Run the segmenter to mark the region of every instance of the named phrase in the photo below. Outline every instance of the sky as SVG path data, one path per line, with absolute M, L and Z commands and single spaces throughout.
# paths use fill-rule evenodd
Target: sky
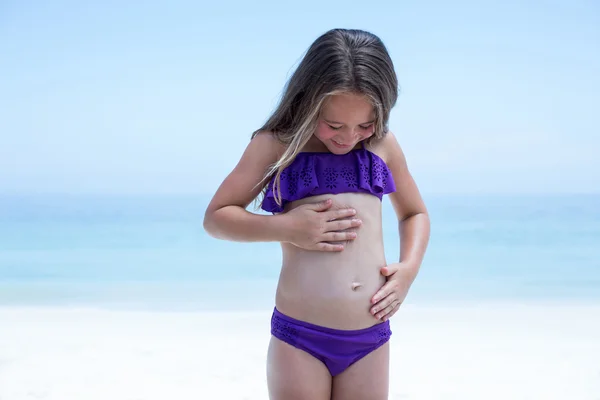
M 238 161 L 253 132 L 263 124 L 274 109 L 284 85 L 310 44 L 325 31 L 337 27 L 365 29 L 381 37 L 391 54 L 400 83 L 400 95 L 389 124 L 405 153 L 412 173 L 422 193 L 495 194 L 599 193 L 600 185 L 600 3 L 593 0 L 535 1 L 383 1 L 365 2 L 308 0 L 301 2 L 261 1 L 202 2 L 194 1 L 18 1 L 0 1 L 0 194 L 211 194 Z

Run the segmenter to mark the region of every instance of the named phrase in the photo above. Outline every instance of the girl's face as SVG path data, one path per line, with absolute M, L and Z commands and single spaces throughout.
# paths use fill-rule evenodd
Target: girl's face
M 367 97 L 359 94 L 349 93 L 333 95 L 326 99 L 321 111 L 315 135 L 333 154 L 344 154 L 350 151 L 361 141 L 368 138 L 374 134 L 375 112 Z

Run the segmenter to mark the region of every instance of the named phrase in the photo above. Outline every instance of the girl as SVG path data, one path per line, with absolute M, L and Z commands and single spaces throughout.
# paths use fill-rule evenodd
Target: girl
M 271 322 L 271 337 L 267 357 L 267 382 L 271 399 L 349 400 L 356 399 L 388 399 L 390 318 L 398 309 L 419 270 L 429 238 L 429 221 L 425 205 L 407 168 L 402 150 L 387 126 L 390 112 L 397 99 L 397 78 L 388 52 L 378 37 L 366 31 L 335 29 L 322 35 L 311 46 L 286 86 L 281 102 L 263 127 L 256 131 L 237 165 L 220 186 L 206 210 L 204 227 L 213 237 L 235 241 L 278 241 L 282 248 L 282 264 Z M 384 255 L 381 198 L 388 193 L 399 221 L 401 249 L 399 262 L 387 265 Z M 249 212 L 245 209 L 263 190 L 264 194 L 261 207 L 274 215 L 262 215 Z

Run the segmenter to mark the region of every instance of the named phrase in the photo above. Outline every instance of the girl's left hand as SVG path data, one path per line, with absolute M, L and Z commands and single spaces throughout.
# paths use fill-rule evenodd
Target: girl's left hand
M 387 281 L 372 298 L 371 303 L 372 303 L 371 312 L 375 317 L 383 321 L 387 320 L 395 314 L 404 300 L 415 277 L 416 273 L 416 269 L 404 263 L 394 263 L 382 268 L 381 272 L 387 279 Z

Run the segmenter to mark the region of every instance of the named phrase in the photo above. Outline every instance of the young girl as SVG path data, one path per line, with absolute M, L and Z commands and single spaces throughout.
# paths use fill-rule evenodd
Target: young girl
M 271 399 L 349 400 L 356 399 L 388 399 L 390 318 L 398 309 L 417 274 L 429 239 L 429 218 L 419 192 L 407 168 L 402 150 L 387 126 L 390 112 L 397 99 L 397 78 L 388 52 L 378 37 L 366 31 L 335 29 L 322 35 L 311 46 L 287 85 L 279 106 L 263 127 L 256 131 L 237 165 L 220 186 L 206 210 L 204 228 L 214 237 L 235 241 L 278 241 L 282 248 L 282 264 L 271 322 L 271 339 L 267 356 L 267 381 Z M 401 242 L 400 262 L 387 264 L 384 256 L 381 197 L 388 193 L 398 218 Z M 245 210 L 262 190 L 264 194 L 261 207 L 273 215 L 255 214 Z

